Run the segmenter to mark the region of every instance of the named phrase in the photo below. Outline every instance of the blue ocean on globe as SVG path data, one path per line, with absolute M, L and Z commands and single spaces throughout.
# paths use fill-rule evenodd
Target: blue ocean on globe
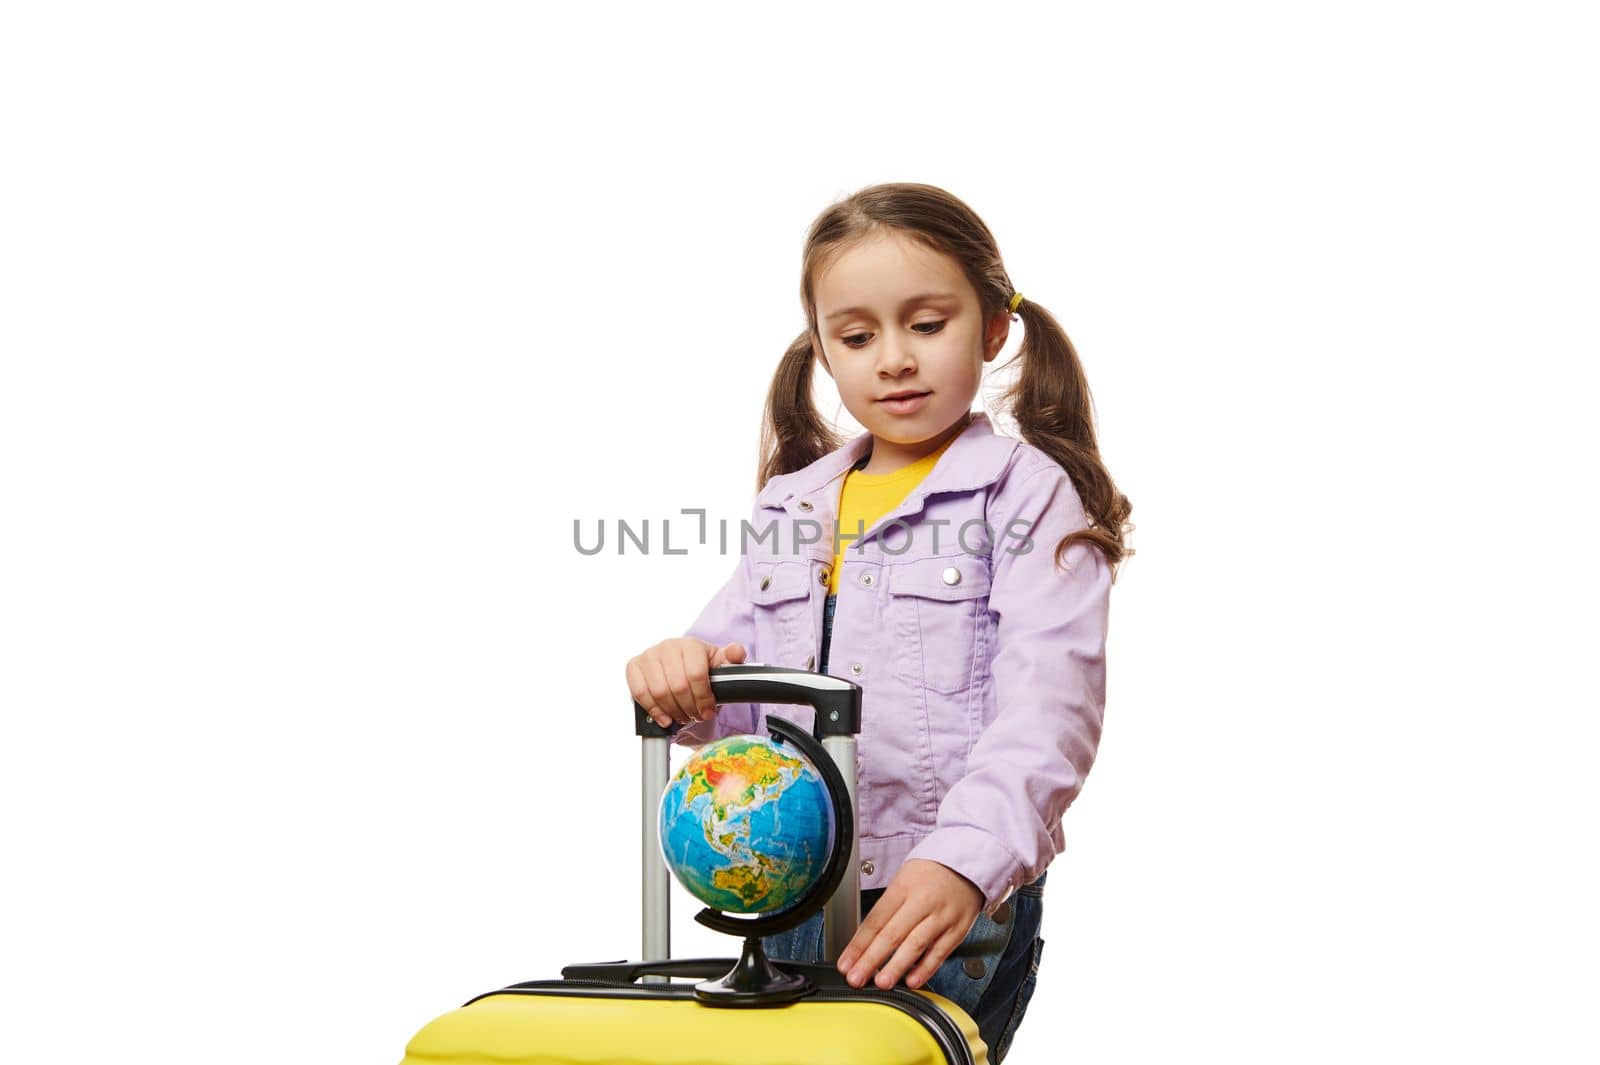
M 664 860 L 683 888 L 706 905 L 726 912 L 747 914 L 780 912 L 796 903 L 824 872 L 835 838 L 834 814 L 825 783 L 815 768 L 791 746 L 757 735 L 738 733 L 698 748 L 672 778 L 663 794 L 659 814 L 659 836 Z

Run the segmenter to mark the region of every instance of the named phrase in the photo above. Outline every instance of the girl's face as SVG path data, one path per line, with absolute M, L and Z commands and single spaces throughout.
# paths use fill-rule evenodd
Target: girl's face
M 996 357 L 1008 336 L 1009 316 L 1003 311 L 983 321 L 977 293 L 954 260 L 894 232 L 872 234 L 836 256 L 816 278 L 814 290 L 822 364 L 839 389 L 845 408 L 875 439 L 867 473 L 889 472 L 935 450 L 962 428 L 981 382 L 982 366 Z M 914 397 L 897 401 L 887 397 L 910 392 Z

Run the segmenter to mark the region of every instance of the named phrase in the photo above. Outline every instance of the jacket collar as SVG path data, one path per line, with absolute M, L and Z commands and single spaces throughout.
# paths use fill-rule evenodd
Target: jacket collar
M 918 509 L 922 498 L 938 492 L 969 491 L 991 484 L 1003 472 L 1018 444 L 1014 438 L 996 433 L 987 412 L 973 412 L 969 423 L 940 456 L 933 468 L 911 492 L 903 504 L 895 508 L 897 512 Z M 757 495 L 757 505 L 786 508 L 803 498 L 815 497 L 855 464 L 871 448 L 871 432 L 863 432 L 841 447 L 821 457 L 802 469 L 771 478 Z M 833 494 L 828 492 L 829 512 Z

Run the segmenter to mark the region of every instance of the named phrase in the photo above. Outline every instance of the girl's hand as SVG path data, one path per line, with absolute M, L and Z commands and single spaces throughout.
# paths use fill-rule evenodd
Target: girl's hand
M 717 705 L 712 695 L 708 673 L 710 668 L 743 663 L 746 651 L 740 643 L 731 643 L 722 648 L 695 637 L 678 637 L 664 640 L 628 661 L 626 669 L 627 682 L 633 697 L 660 726 L 667 727 L 674 723 L 685 725 L 715 717 Z
M 971 881 L 936 861 L 911 859 L 905 861 L 838 959 L 837 967 L 852 987 L 861 987 L 876 971 L 878 988 L 889 989 L 909 970 L 905 984 L 913 989 L 924 985 L 966 937 L 984 904 L 981 891 Z

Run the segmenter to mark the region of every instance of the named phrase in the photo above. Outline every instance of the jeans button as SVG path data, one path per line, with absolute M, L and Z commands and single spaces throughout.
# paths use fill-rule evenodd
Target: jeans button
M 973 980 L 982 979 L 986 971 L 985 961 L 979 956 L 969 956 L 963 963 L 962 967 L 965 974 Z
M 1010 902 L 1003 902 L 996 909 L 993 914 L 993 920 L 998 924 L 1005 924 L 1010 920 L 1012 911 Z
M 875 871 L 875 867 L 872 861 L 866 860 L 861 863 L 860 870 L 863 875 L 871 876 Z

